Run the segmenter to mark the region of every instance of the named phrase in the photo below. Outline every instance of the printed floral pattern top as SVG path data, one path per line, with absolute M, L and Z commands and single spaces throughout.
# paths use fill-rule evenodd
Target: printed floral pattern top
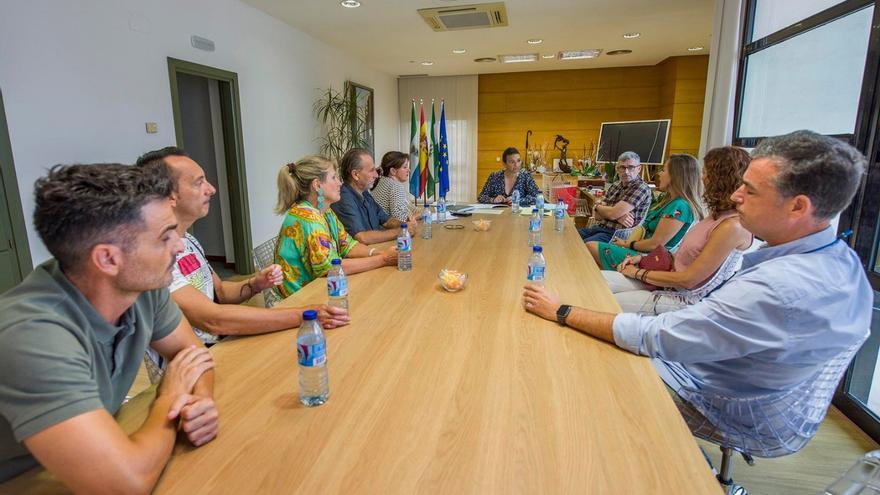
M 291 295 L 316 278 L 323 276 L 328 272 L 333 258 L 345 258 L 358 241 L 347 234 L 343 225 L 332 210 L 328 209 L 324 215 L 306 200 L 293 206 L 286 214 L 281 227 L 275 253 L 275 260 L 282 268 L 284 279 L 278 289 L 283 298 Z

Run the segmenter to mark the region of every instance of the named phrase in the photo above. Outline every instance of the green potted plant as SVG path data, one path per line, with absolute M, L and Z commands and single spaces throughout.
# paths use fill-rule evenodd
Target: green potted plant
M 329 87 L 323 90 L 313 106 L 313 110 L 318 120 L 324 128 L 324 135 L 317 137 L 320 153 L 339 161 L 346 151 L 355 147 L 364 147 L 368 144 L 359 131 L 366 126 L 364 113 L 358 111 L 357 107 L 349 97 L 348 82 L 346 88 L 341 92 Z

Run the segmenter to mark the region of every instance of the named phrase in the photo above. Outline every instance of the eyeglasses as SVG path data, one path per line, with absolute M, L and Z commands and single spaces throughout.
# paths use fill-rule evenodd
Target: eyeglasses
M 616 167 L 619 170 L 634 170 L 640 168 L 640 165 L 631 165 L 627 166 L 618 164 Z
M 445 229 L 454 230 L 459 230 L 464 229 L 464 225 L 458 224 L 447 224 L 443 226 Z

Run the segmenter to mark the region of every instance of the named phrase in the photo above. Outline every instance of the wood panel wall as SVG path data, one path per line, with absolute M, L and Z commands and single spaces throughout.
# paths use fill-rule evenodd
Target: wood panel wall
M 526 131 L 531 128 L 530 147 L 535 148 L 545 143 L 551 146 L 557 133 L 569 139 L 568 158 L 583 155 L 584 145 L 597 144 L 601 122 L 670 118 L 671 124 L 667 153 L 698 153 L 708 62 L 708 56 L 671 57 L 653 66 L 489 74 L 479 76 L 478 103 L 478 156 L 477 177 L 478 191 L 491 172 L 501 168 L 500 157 L 505 147 L 514 146 L 524 153 Z M 558 157 L 558 152 L 550 151 L 548 158 Z

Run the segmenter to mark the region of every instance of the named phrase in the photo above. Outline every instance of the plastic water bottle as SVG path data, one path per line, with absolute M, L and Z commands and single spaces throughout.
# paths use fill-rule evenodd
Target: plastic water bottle
M 445 197 L 441 197 L 439 200 L 436 208 L 437 212 L 437 217 L 438 223 L 444 223 L 446 220 L 446 216 L 447 212 L 446 203 Z
M 405 223 L 401 225 L 401 233 L 397 238 L 398 264 L 398 271 L 411 271 L 412 267 L 412 240 L 406 224 Z
M 532 213 L 529 223 L 529 233 L 528 238 L 529 242 L 529 246 L 537 246 L 541 244 L 542 217 L 541 217 L 537 208 L 535 208 Z
M 511 196 L 511 202 L 512 214 L 517 215 L 520 211 L 520 205 L 521 197 L 520 193 L 518 189 L 514 189 L 514 190 Z
M 422 231 L 421 238 L 426 240 L 432 238 L 432 213 L 429 206 L 425 205 L 422 215 Z
M 827 495 L 848 495 L 852 494 L 867 495 L 873 495 L 880 494 L 880 450 L 875 450 L 867 453 L 856 462 L 844 475 L 827 487 L 824 493 Z
M 348 310 L 348 288 L 347 279 L 341 264 L 341 259 L 336 258 L 331 261 L 331 266 L 327 275 L 327 284 L 329 299 L 328 305 Z
M 536 209 L 539 210 L 540 215 L 543 217 L 545 205 L 545 201 L 542 192 L 539 191 L 536 197 L 535 204 Z
M 546 266 L 546 262 L 542 252 L 542 246 L 536 244 L 533 248 L 533 252 L 529 259 L 527 277 L 528 282 L 537 284 L 542 286 L 544 285 Z
M 567 205 L 564 201 L 560 199 L 557 204 L 554 212 L 555 222 L 555 231 L 562 231 L 564 227 L 564 222 Z
M 313 310 L 305 310 L 303 314 L 303 321 L 297 336 L 297 350 L 299 366 L 300 402 L 304 405 L 309 407 L 321 405 L 327 401 L 329 394 L 329 384 L 326 363 L 326 340 L 322 329 L 317 320 L 317 312 Z

